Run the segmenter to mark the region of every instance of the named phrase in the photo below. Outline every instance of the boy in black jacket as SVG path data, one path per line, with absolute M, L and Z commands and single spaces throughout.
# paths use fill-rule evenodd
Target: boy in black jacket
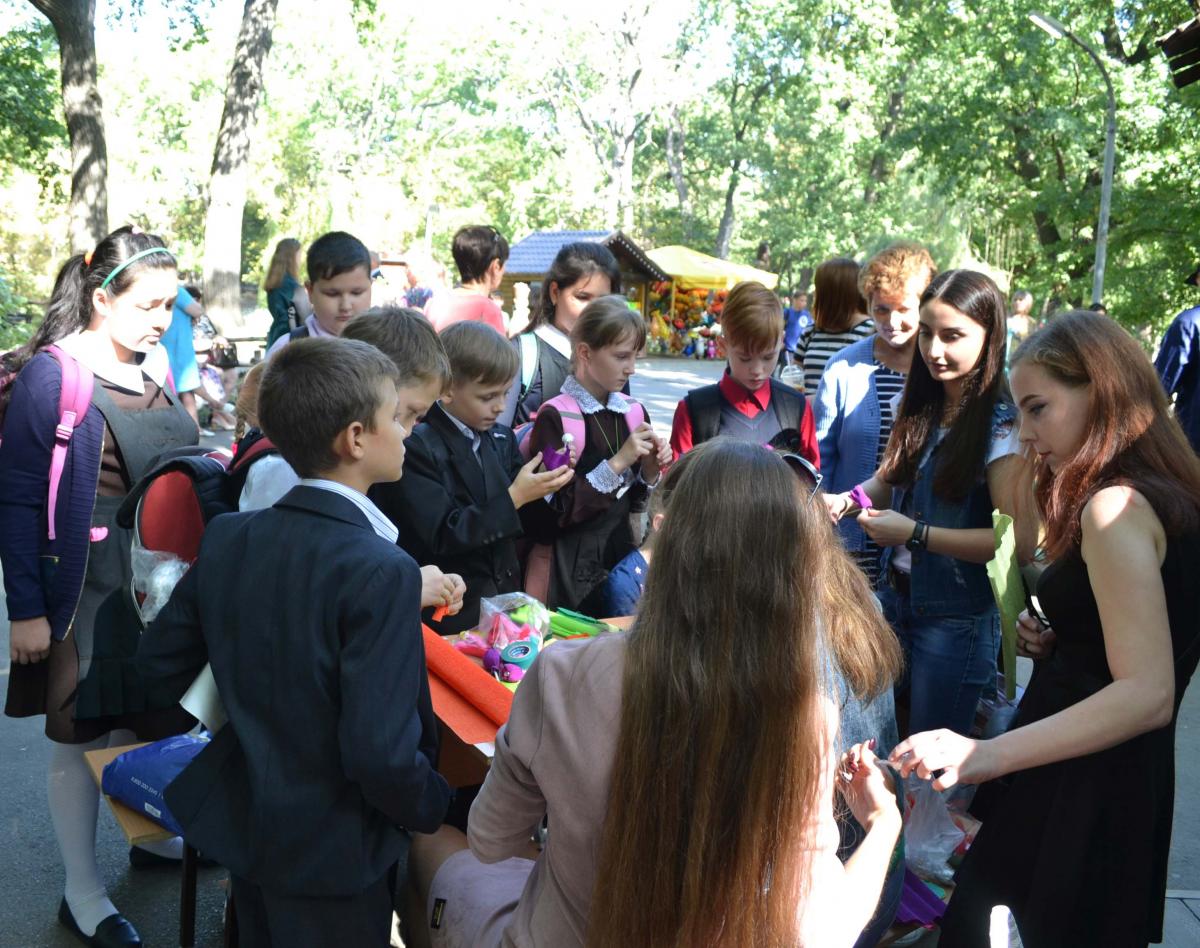
M 373 347 L 359 341 L 315 338 L 295 341 L 273 357 L 262 380 L 258 411 L 263 430 L 303 479 L 270 509 L 217 517 L 205 532 L 198 559 L 139 643 L 140 672 L 181 695 L 208 661 L 229 721 L 166 791 L 166 800 L 189 842 L 229 869 L 242 946 L 387 945 L 392 905 L 388 873 L 407 854 L 408 830 L 434 832 L 450 800 L 447 784 L 436 771 L 437 727 L 430 700 L 420 621 L 421 577 L 413 560 L 395 545 L 395 528 L 365 496 L 371 484 L 400 477 L 406 434 L 443 388 L 444 375 L 402 380 L 395 364 Z
M 562 488 L 574 474 L 568 465 L 551 472 L 539 471 L 540 455 L 523 463 L 512 429 L 496 423 L 519 367 L 516 352 L 501 334 L 482 322 L 459 322 L 447 327 L 439 334 L 453 373 L 450 386 L 408 440 L 404 477 L 396 483 L 377 487 L 373 496 L 400 528 L 400 544 L 419 562 L 435 564 L 445 572 L 461 575 L 467 587 L 461 612 L 436 624 L 437 631 L 445 634 L 472 628 L 478 623 L 480 599 L 521 589 L 521 571 L 514 541 L 523 534 L 518 509 Z

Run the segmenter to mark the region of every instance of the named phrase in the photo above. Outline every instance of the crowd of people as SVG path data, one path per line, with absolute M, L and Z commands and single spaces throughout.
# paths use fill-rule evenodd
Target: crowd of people
M 982 819 L 941 924 L 942 947 L 988 945 L 991 908 L 1009 906 L 1026 946 L 1134 946 L 1161 939 L 1174 790 L 1173 733 L 1182 696 L 1200 658 L 1200 463 L 1184 431 L 1199 387 L 1186 371 L 1197 315 L 1176 320 L 1155 370 L 1133 338 L 1104 314 L 1073 310 L 1031 327 L 1025 296 L 1008 301 L 986 273 L 939 269 L 926 247 L 897 242 L 864 262 L 837 256 L 816 268 L 812 310 L 752 281 L 732 287 L 721 312 L 725 375 L 680 399 L 665 438 L 631 389 L 647 323 L 623 296 L 618 261 L 596 242 L 564 246 L 546 274 L 526 328 L 513 337 L 497 300 L 509 244 L 493 227 L 463 227 L 452 242 L 459 285 L 431 293 L 416 279 L 381 306 L 377 257 L 348 232 L 278 244 L 265 282 L 272 321 L 266 357 L 237 383 L 234 513 L 210 520 L 195 560 L 144 633 L 131 589 L 133 532 L 117 511 L 165 453 L 199 451 L 192 381 L 171 356 L 206 349 L 171 338 L 199 320 L 163 240 L 126 226 L 65 263 L 34 338 L 0 361 L 0 552 L 12 635 L 6 714 L 44 717 L 52 750 L 47 798 L 66 877 L 58 919 L 87 945 L 140 945 L 136 929 L 109 900 L 95 856 L 98 795 L 84 752 L 185 732 L 196 724 L 177 702 L 208 664 L 229 721 L 166 791 L 187 842 L 229 871 L 241 945 L 386 945 L 396 907 L 409 945 L 877 945 L 902 898 L 904 781 L 981 785 L 971 808 Z M 546 647 L 519 685 L 483 786 L 452 791 L 437 769 L 439 736 L 425 665 L 422 624 L 448 636 L 478 625 L 482 599 L 523 589 L 553 608 L 635 618 L 630 630 Z M 996 691 L 1002 625 L 985 566 L 995 553 L 993 509 L 1013 518 L 1018 559 L 1034 573 L 1017 647 L 1036 666 L 1011 728 L 987 740 L 971 734 L 978 704 Z M 132 849 L 134 867 L 180 858 L 180 839 Z M 792 385 L 776 377 L 789 360 L 801 368 Z

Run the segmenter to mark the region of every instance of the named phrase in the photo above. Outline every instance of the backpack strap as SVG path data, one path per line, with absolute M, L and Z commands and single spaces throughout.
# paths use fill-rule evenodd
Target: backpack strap
M 720 430 L 721 400 L 719 386 L 715 384 L 701 387 L 688 392 L 684 397 L 692 424 L 693 444 L 699 444 L 716 437 Z
M 646 421 L 646 415 L 644 407 L 630 396 L 623 393 L 618 393 L 625 401 L 628 407 L 625 418 L 629 431 L 632 433 L 635 429 Z
M 94 376 L 92 372 L 55 344 L 46 349 L 59 362 L 62 372 L 59 406 L 60 415 L 50 462 L 47 518 L 48 522 L 48 540 L 56 540 L 56 517 L 58 496 L 66 460 L 69 443 L 78 424 L 82 422 L 90 404 L 94 388 Z
M 577 401 L 567 393 L 560 393 L 542 404 L 552 405 L 558 412 L 562 421 L 563 433 L 573 435 L 577 457 L 581 456 L 586 440 L 586 429 L 584 415 Z
M 520 374 L 521 378 L 520 393 L 522 397 L 528 390 L 536 372 L 538 361 L 538 349 L 537 338 L 531 331 L 518 336 L 520 363 Z
M 782 429 L 790 428 L 799 431 L 804 414 L 806 402 L 806 395 L 772 377 L 769 381 L 771 388 L 771 402 Z
M 301 339 L 308 338 L 310 335 L 310 330 L 306 324 L 302 324 L 289 332 L 288 337 L 290 341 L 295 341 Z

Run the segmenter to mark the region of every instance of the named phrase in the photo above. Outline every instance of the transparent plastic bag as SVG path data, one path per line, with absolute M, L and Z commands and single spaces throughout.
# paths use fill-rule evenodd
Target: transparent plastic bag
M 540 601 L 523 592 L 515 592 L 482 599 L 480 605 L 480 617 L 478 631 L 491 647 L 502 649 L 511 642 L 526 637 L 514 633 L 514 629 L 530 628 L 539 648 L 550 627 L 550 613 Z M 503 616 L 505 621 L 497 621 L 497 616 Z
M 905 794 L 907 809 L 904 825 L 906 863 L 911 870 L 922 878 L 939 883 L 953 882 L 953 871 L 948 862 L 966 835 L 953 818 L 947 803 L 947 796 L 951 791 L 939 793 L 930 782 L 912 774 L 905 783 Z
M 154 620 L 169 599 L 177 583 L 187 571 L 190 565 L 172 554 L 143 548 L 135 543 L 131 552 L 131 560 L 134 592 L 145 597 L 140 601 L 139 608 L 143 623 L 147 625 Z

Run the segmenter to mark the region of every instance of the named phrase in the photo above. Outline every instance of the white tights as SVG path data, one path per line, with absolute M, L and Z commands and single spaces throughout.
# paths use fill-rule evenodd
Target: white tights
M 48 799 L 50 812 L 65 870 L 65 898 L 76 923 L 85 935 L 91 936 L 100 922 L 117 911 L 108 897 L 99 869 L 95 852 L 99 790 L 83 756 L 86 752 L 135 742 L 135 736 L 128 730 L 117 730 L 86 744 L 54 744 L 48 775 Z M 141 847 L 167 857 L 180 858 L 183 843 L 177 838 L 160 844 L 147 844 Z

